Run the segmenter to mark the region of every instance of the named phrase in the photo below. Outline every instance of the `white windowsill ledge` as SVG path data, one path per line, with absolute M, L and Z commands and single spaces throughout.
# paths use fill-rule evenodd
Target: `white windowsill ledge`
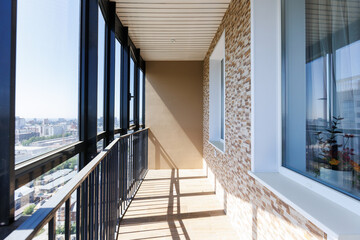
M 223 153 L 224 153 L 225 147 L 225 145 L 223 141 L 219 141 L 209 140 L 209 143 L 215 147 L 216 148 Z
M 279 173 L 256 173 L 249 171 L 249 174 L 275 194 L 283 201 L 289 205 L 313 223 L 328 235 L 328 239 L 351 240 L 360 239 L 360 216 L 331 201 L 311 190 L 290 179 Z

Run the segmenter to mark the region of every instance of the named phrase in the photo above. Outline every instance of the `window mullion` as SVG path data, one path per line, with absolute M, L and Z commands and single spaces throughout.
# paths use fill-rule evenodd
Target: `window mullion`
M 16 22 L 17 8 L 16 1 L 0 1 L 0 31 L 2 35 L 0 39 L 0 73 L 2 79 L 0 82 L 0 120 L 0 171 L 1 173 L 0 178 L 1 186 L 0 190 L 2 195 L 0 199 L 0 225 L 6 225 L 11 223 L 14 219 L 14 202 L 15 180 L 15 153 L 14 149 L 15 139 L 15 89 L 16 39 Z

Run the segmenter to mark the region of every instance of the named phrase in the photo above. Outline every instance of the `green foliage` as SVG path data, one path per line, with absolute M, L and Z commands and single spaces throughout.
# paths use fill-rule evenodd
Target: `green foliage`
M 56 234 L 58 235 L 65 234 L 65 225 L 58 225 L 56 229 Z M 70 234 L 75 234 L 76 232 L 76 224 L 74 223 L 72 223 L 70 227 Z
M 53 171 L 65 169 L 71 169 L 75 170 L 74 169 L 77 164 L 77 158 L 75 157 L 73 157 L 68 160 L 62 163 L 55 168 L 51 170 L 53 170 Z
M 76 225 L 74 222 L 72 225 L 71 223 L 70 232 L 72 234 L 76 234 Z
M 58 225 L 56 229 L 56 234 L 59 235 L 61 234 L 65 234 L 65 226 L 63 225 Z
M 56 135 L 45 137 L 46 136 L 40 137 L 32 137 L 27 140 L 22 141 L 21 144 L 24 146 L 29 146 L 31 143 L 39 141 L 48 140 L 59 138 L 71 136 L 71 133 L 66 133 L 62 135 Z
M 348 170 L 351 164 L 355 164 L 354 163 L 351 158 L 352 158 L 354 149 L 350 149 L 347 145 L 351 139 L 355 136 L 351 134 L 346 134 L 338 127 L 344 118 L 338 117 L 333 116 L 333 120 L 331 122 L 330 127 L 326 129 L 326 134 L 320 131 L 315 134 L 317 136 L 317 140 L 321 147 L 321 152 L 319 155 L 323 158 L 321 159 L 330 166 L 332 170 Z M 339 143 L 339 140 L 343 141 Z
M 24 209 L 23 213 L 26 215 L 31 215 L 33 213 L 35 206 L 35 204 L 32 204 L 28 206 Z

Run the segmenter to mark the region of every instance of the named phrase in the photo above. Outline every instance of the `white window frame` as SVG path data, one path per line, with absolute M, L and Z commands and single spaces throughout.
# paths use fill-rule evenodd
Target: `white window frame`
M 360 201 L 286 168 L 282 166 L 282 148 L 283 144 L 282 131 L 282 67 L 281 45 L 282 37 L 281 20 L 282 0 L 251 0 L 251 117 L 251 170 L 249 174 L 274 193 L 281 199 L 311 221 L 328 235 L 328 239 L 360 239 Z
M 214 49 L 210 57 L 209 62 L 209 142 L 215 147 L 222 152 L 225 152 L 225 140 L 226 136 L 225 131 L 225 106 L 226 78 L 226 74 L 225 43 L 225 32 L 223 32 Z

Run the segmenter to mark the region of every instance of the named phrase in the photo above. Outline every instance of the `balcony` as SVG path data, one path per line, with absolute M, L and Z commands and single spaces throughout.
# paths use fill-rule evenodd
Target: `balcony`
M 235 230 L 231 227 L 230 219 L 226 216 L 224 208 L 220 203 L 216 197 L 214 188 L 207 179 L 206 173 L 202 170 L 193 170 L 174 169 L 170 170 L 149 170 L 140 188 L 121 222 L 120 229 L 118 233 L 118 239 L 226 239 L 232 239 L 236 234 Z
M 56 0 L 2 0 L 0 4 L 0 193 L 0 239 L 49 239 L 53 240 L 96 239 L 193 239 L 348 240 L 360 239 L 360 2 L 356 0 Z

